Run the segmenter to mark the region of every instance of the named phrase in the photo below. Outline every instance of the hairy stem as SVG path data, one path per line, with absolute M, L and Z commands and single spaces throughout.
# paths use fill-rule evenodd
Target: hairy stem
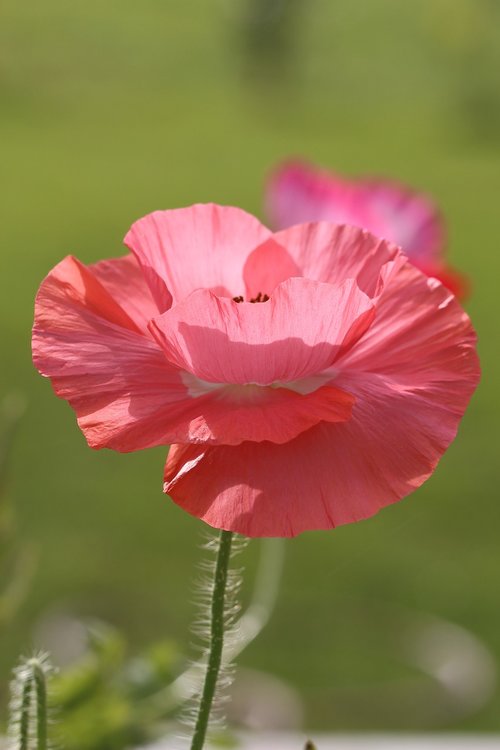
M 227 579 L 233 533 L 225 530 L 220 531 L 212 595 L 211 610 L 210 641 L 206 673 L 194 732 L 190 750 L 202 750 L 204 744 L 222 658 L 224 638 L 225 599 Z
M 48 736 L 47 732 L 48 720 L 47 695 L 47 678 L 53 670 L 45 655 L 41 654 L 23 661 L 14 671 L 14 678 L 11 684 L 12 697 L 9 727 L 10 743 L 9 750 L 48 750 Z
M 285 550 L 284 539 L 263 538 L 260 542 L 260 554 L 258 570 L 256 575 L 254 591 L 248 608 L 234 624 L 233 629 L 238 633 L 238 637 L 225 642 L 222 655 L 222 668 L 230 663 L 258 636 L 269 620 L 275 607 L 284 565 L 284 554 Z M 169 685 L 162 688 L 152 696 L 142 701 L 141 710 L 145 722 L 154 723 L 192 698 L 199 690 L 199 686 L 203 681 L 206 660 L 199 660 L 192 664 Z
M 22 689 L 21 705 L 20 706 L 21 713 L 19 723 L 19 730 L 18 735 L 19 743 L 19 750 L 27 750 L 29 745 L 29 739 L 30 735 L 29 731 L 30 725 L 30 709 L 32 688 L 33 684 L 31 679 L 26 679 Z
M 47 750 L 47 694 L 45 673 L 39 663 L 36 660 L 33 666 L 34 681 L 37 704 L 37 709 L 36 713 L 37 719 L 36 731 L 37 743 L 37 750 Z

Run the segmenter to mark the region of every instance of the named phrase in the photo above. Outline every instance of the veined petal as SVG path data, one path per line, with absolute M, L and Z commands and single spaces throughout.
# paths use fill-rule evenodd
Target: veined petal
M 230 297 L 237 296 L 244 292 L 243 266 L 251 251 L 271 236 L 271 232 L 255 218 L 241 209 L 210 204 L 199 204 L 186 208 L 154 212 L 134 223 L 123 241 L 134 253 L 139 260 L 161 313 L 178 302 L 197 289 L 211 289 Z
M 474 333 L 469 320 L 452 295 L 436 279 L 428 279 L 408 262 L 391 275 L 377 303 L 376 319 L 356 345 L 337 358 L 335 383 L 356 398 L 350 421 L 334 424 L 320 423 L 285 444 L 246 442 L 239 446 L 196 447 L 174 446 L 166 464 L 165 490 L 176 503 L 211 525 L 251 536 L 292 536 L 308 529 L 325 529 L 366 518 L 418 488 L 433 472 L 439 460 L 456 435 L 458 426 L 480 377 Z
M 268 385 L 296 380 L 316 374 L 332 365 L 338 355 L 349 348 L 368 328 L 373 318 L 373 304 L 352 279 L 338 286 L 316 282 L 300 278 L 292 278 L 280 284 L 267 302 L 255 304 L 237 303 L 232 300 L 218 297 L 210 291 L 198 291 L 150 323 L 150 330 L 172 363 L 206 381 L 215 383 Z
M 109 447 L 121 451 L 129 451 L 167 443 L 178 436 L 178 423 L 193 400 L 189 396 L 178 371 L 166 359 L 162 351 L 151 338 L 142 335 L 138 327 L 90 270 L 74 258 L 68 257 L 56 266 L 42 283 L 36 299 L 33 335 L 33 360 L 39 371 L 51 379 L 56 395 L 67 400 L 76 411 L 79 425 L 92 448 Z
M 359 342 L 355 349 L 345 353 L 336 364 L 344 382 L 349 372 L 367 372 L 384 374 L 395 382 L 417 390 L 424 388 L 429 398 L 436 388 L 435 400 L 447 399 L 447 390 L 452 387 L 452 382 L 456 381 L 459 389 L 474 390 L 479 378 L 479 367 L 476 352 L 476 336 L 468 316 L 460 306 L 453 294 L 436 279 L 428 278 L 408 262 L 391 276 L 376 304 L 376 317 L 371 327 Z
M 109 259 L 93 264 L 89 267 L 93 275 L 134 322 L 142 332 L 146 333 L 149 320 L 161 313 L 155 302 L 141 269 L 134 255 L 129 254 L 123 257 Z
M 383 286 L 385 276 L 392 271 L 393 266 L 404 262 L 404 257 L 397 247 L 357 227 L 349 226 L 338 226 L 324 222 L 295 225 L 274 235 L 275 242 L 284 247 L 304 277 L 332 284 L 340 284 L 346 279 L 355 279 L 360 289 L 367 295 L 372 298 L 379 294 Z
M 140 334 L 134 324 L 95 276 L 95 269 L 87 268 L 73 258 L 68 258 L 55 268 L 43 283 L 37 297 L 33 344 L 33 359 L 41 373 L 50 378 L 57 395 L 69 401 L 77 414 L 79 425 L 93 448 L 107 447 L 125 451 L 178 442 L 187 442 L 234 445 L 246 440 L 285 442 L 321 421 L 339 422 L 350 418 L 354 397 L 333 385 L 326 384 L 305 395 L 283 388 L 262 388 L 258 386 L 233 386 L 213 389 L 200 397 L 194 397 L 182 373 L 168 362 L 163 352 L 150 338 Z M 100 266 L 101 277 L 111 290 L 128 265 L 120 262 L 119 267 Z M 136 318 L 143 310 L 130 309 Z
M 185 510 L 215 527 L 234 531 L 252 537 L 270 536 L 287 537 L 309 530 L 331 528 L 370 517 L 383 507 L 401 499 L 419 487 L 433 472 L 441 456 L 455 436 L 460 418 L 473 390 L 465 372 L 458 378 L 448 403 L 439 404 L 422 394 L 393 387 L 392 383 L 380 376 L 352 378 L 349 382 L 356 398 L 351 420 L 338 424 L 321 423 L 284 444 L 246 442 L 239 446 L 172 446 L 166 463 L 164 491 Z
M 431 263 L 427 263 L 419 261 L 413 261 L 414 265 L 422 271 L 427 276 L 437 279 L 460 300 L 466 299 L 470 293 L 471 284 L 469 278 L 464 274 L 443 262 Z
M 321 421 L 336 423 L 350 419 L 355 398 L 332 384 L 328 384 L 304 395 L 286 388 L 276 388 L 253 385 L 237 386 L 226 386 L 212 390 L 203 396 L 192 399 L 176 426 L 177 435 L 171 433 L 171 442 L 236 445 L 246 441 L 285 443 Z

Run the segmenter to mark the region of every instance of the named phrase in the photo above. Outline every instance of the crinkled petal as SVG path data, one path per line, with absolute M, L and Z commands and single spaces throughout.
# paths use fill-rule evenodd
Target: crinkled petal
M 442 262 L 432 263 L 427 263 L 418 261 L 412 261 L 416 267 L 420 269 L 425 275 L 437 279 L 460 300 L 465 300 L 470 294 L 471 283 L 469 278 L 464 274 L 452 267 Z
M 435 398 L 437 403 L 442 399 L 447 400 L 447 393 L 456 381 L 458 394 L 475 388 L 479 375 L 479 367 L 475 351 L 476 337 L 469 318 L 460 306 L 453 294 L 436 279 L 427 277 L 408 262 L 391 276 L 376 304 L 376 315 L 373 323 L 354 349 L 344 353 L 336 363 L 339 372 L 343 374 L 353 371 L 384 374 L 399 383 L 417 390 L 424 389 L 428 398 L 436 388 Z
M 76 411 L 79 425 L 93 448 L 109 447 L 121 451 L 130 451 L 167 443 L 180 437 L 179 426 L 186 422 L 185 412 L 190 409 L 193 401 L 176 368 L 172 367 L 154 341 L 142 334 L 132 320 L 91 271 L 74 258 L 68 257 L 56 266 L 43 282 L 36 299 L 33 335 L 33 360 L 40 372 L 51 379 L 56 395 L 67 400 Z
M 75 259 L 67 258 L 55 268 L 43 283 L 37 297 L 33 344 L 34 361 L 39 370 L 51 379 L 57 395 L 69 401 L 77 413 L 79 425 L 93 448 L 107 447 L 127 451 L 176 442 L 238 444 L 245 440 L 287 441 L 322 420 L 336 422 L 350 419 L 354 398 L 333 385 L 324 385 L 305 395 L 283 388 L 261 388 L 257 386 L 214 388 L 195 394 L 185 375 L 167 361 L 163 352 L 153 341 L 140 333 L 118 303 L 95 277 L 95 269 L 88 269 Z M 100 266 L 101 277 L 111 290 L 126 265 L 120 264 L 121 268 Z
M 291 536 L 309 529 L 325 529 L 371 516 L 380 508 L 402 498 L 420 486 L 429 477 L 456 434 L 460 420 L 480 377 L 474 333 L 469 320 L 454 298 L 437 280 L 427 279 L 407 262 L 389 281 L 377 304 L 377 317 L 358 343 L 337 360 L 335 384 L 357 398 L 350 421 L 336 424 L 321 423 L 283 445 L 247 442 L 237 447 L 222 446 L 205 448 L 173 447 L 166 465 L 165 490 L 183 508 L 215 527 L 229 529 L 250 536 Z
M 321 423 L 283 445 L 247 442 L 235 447 L 172 446 L 167 460 L 164 489 L 177 504 L 214 527 L 231 530 L 251 537 L 270 536 L 293 536 L 306 530 L 327 529 L 369 517 L 385 506 L 401 499 L 419 487 L 433 472 L 439 459 L 454 437 L 472 389 L 469 379 L 464 375 L 454 389 L 453 403 L 439 405 L 427 396 L 395 387 L 382 376 L 373 376 L 350 379 L 356 401 L 351 420 L 340 424 Z
M 279 285 L 268 302 L 254 304 L 238 303 L 226 298 L 221 298 L 208 291 L 199 291 L 151 322 L 150 329 L 172 363 L 206 381 L 215 383 L 268 385 L 293 381 L 316 374 L 329 367 L 340 353 L 348 349 L 367 329 L 373 318 L 373 304 L 352 279 L 337 286 L 294 277 Z
M 364 293 L 373 298 L 379 294 L 383 286 L 387 274 L 392 273 L 392 266 L 404 264 L 404 257 L 399 248 L 357 227 L 349 226 L 338 226 L 323 222 L 295 225 L 274 235 L 275 242 L 284 247 L 305 278 L 338 285 L 347 279 L 355 279 L 359 287 Z
M 147 332 L 147 326 L 149 321 L 160 313 L 158 306 L 155 302 L 141 269 L 134 255 L 129 254 L 123 257 L 104 260 L 94 264 L 89 267 L 93 274 L 112 297 L 143 332 Z
M 215 389 L 203 396 L 193 399 L 185 413 L 183 422 L 179 421 L 177 427 L 177 436 L 173 436 L 171 441 L 215 444 L 238 445 L 245 441 L 270 441 L 274 443 L 285 443 L 321 421 L 336 423 L 350 419 L 355 398 L 330 383 L 304 395 L 289 389 L 255 386 L 231 386 Z
M 244 293 L 243 267 L 250 252 L 271 236 L 271 232 L 255 218 L 241 209 L 210 204 L 198 204 L 188 208 L 154 212 L 134 223 L 125 238 L 125 243 L 138 259 L 161 312 L 170 308 L 171 304 L 181 300 L 197 289 L 211 289 L 230 297 L 238 296 Z

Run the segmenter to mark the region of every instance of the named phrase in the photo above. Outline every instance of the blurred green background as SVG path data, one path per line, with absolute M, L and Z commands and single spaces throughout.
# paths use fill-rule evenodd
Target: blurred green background
M 37 547 L 38 563 L 31 594 L 0 643 L 0 682 L 5 683 L 18 654 L 37 642 L 35 622 L 50 610 L 98 616 L 121 628 L 136 646 L 168 634 L 190 654 L 191 587 L 202 527 L 161 494 L 164 449 L 128 455 L 89 451 L 68 406 L 54 397 L 49 386 L 32 368 L 29 349 L 33 299 L 42 277 L 66 254 L 73 253 L 86 263 L 123 253 L 121 240 L 133 220 L 152 210 L 209 201 L 238 205 L 261 216 L 264 175 L 281 158 L 297 155 L 347 174 L 379 174 L 397 178 L 434 195 L 448 221 L 450 260 L 473 278 L 473 293 L 466 306 L 478 329 L 484 376 L 457 438 L 432 479 L 417 494 L 367 521 L 328 533 L 308 533 L 288 542 L 284 581 L 272 623 L 239 660 L 241 665 L 276 674 L 296 688 L 304 700 L 306 726 L 311 728 L 500 729 L 500 691 L 471 714 L 438 719 L 425 705 L 406 703 L 399 686 L 421 678 L 397 656 L 398 612 L 428 612 L 462 625 L 479 638 L 500 663 L 498 432 L 500 417 L 497 299 L 500 262 L 498 231 L 500 180 L 500 4 L 494 0 L 353 0 L 182 0 L 43 1 L 4 0 L 0 9 L 1 325 L 2 358 L 0 393 L 21 392 L 29 402 L 11 457 L 9 494 L 15 504 L 19 536 Z M 248 577 L 253 576 L 257 545 L 247 553 Z

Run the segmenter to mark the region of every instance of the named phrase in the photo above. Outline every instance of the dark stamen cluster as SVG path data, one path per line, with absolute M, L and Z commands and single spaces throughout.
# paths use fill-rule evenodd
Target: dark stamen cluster
M 256 303 L 265 302 L 269 300 L 269 295 L 259 292 L 255 298 L 249 299 L 250 303 Z M 237 303 L 245 302 L 244 301 L 244 297 L 241 295 L 231 298 Z
M 255 298 L 250 299 L 251 304 L 252 303 L 256 303 L 265 302 L 269 300 L 269 295 L 259 292 Z

